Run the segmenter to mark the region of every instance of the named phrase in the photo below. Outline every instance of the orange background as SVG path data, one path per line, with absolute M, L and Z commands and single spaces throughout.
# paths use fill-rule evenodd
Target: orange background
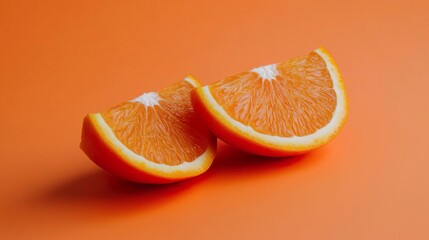
M 2 1 L 0 5 L 0 73 L 1 95 L 0 141 L 1 151 L 0 239 L 169 239 L 275 239 L 429 239 L 429 184 L 428 105 L 429 1 L 333 1 L 156 1 Z M 286 159 L 267 159 L 244 154 L 221 143 L 215 163 L 206 174 L 191 180 L 164 186 L 147 186 L 128 183 L 106 174 L 89 160 L 78 147 L 82 120 L 87 113 L 100 111 L 145 92 L 162 88 L 192 73 L 205 84 L 250 68 L 305 54 L 323 44 L 333 55 L 342 71 L 350 100 L 349 119 L 341 134 L 327 146 L 303 156 Z

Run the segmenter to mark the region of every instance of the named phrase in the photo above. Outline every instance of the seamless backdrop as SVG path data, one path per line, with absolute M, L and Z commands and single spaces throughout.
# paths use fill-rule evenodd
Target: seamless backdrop
M 428 1 L 372 1 L 276 1 L 272 0 L 258 1 L 43 1 L 1 0 L 0 8 L 0 239 L 11 239 L 368 239 L 429 239 L 428 224 L 429 220 L 428 79 L 429 34 Z M 100 111 L 149 91 L 164 87 L 192 73 L 205 84 L 235 73 L 307 53 L 323 45 L 331 52 L 341 69 L 349 96 L 350 112 L 348 121 L 340 135 L 328 145 L 307 155 L 286 159 L 268 159 L 244 154 L 220 142 L 218 155 L 212 168 L 205 174 L 189 181 L 163 186 L 136 185 L 121 181 L 105 173 L 93 164 L 78 148 L 82 119 L 87 113 Z

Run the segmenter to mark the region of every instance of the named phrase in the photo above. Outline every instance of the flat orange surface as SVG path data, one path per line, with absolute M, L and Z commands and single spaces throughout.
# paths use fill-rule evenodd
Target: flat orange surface
M 429 239 L 429 112 L 428 76 L 429 36 L 428 1 L 291 1 L 44 1 L 0 1 L 0 150 L 0 239 L 16 239 Z M 164 186 L 147 186 L 128 183 L 111 176 L 94 165 L 79 148 L 82 119 L 87 113 L 100 111 L 145 92 L 162 88 L 192 73 L 205 83 L 258 66 L 305 54 L 322 45 L 331 52 L 342 71 L 349 96 L 350 112 L 345 128 L 334 141 L 322 148 L 303 156 L 286 159 L 269 159 L 247 155 L 221 143 L 214 165 L 206 174 L 188 181 Z

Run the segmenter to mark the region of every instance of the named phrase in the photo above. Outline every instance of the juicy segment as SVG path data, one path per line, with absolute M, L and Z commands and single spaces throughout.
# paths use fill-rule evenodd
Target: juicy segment
M 314 133 L 328 124 L 331 120 L 337 104 L 337 97 L 333 87 L 333 83 L 325 62 L 318 54 L 313 52 L 306 56 L 291 59 L 285 62 L 262 67 L 229 77 L 210 85 L 210 92 L 219 105 L 235 120 L 249 126 L 259 133 L 282 137 L 304 136 Z
M 135 153 L 142 156 L 148 160 L 157 163 L 169 165 L 177 165 L 195 160 L 199 156 L 205 152 L 209 143 L 207 137 L 210 131 L 201 123 L 193 109 L 189 98 L 189 94 L 194 87 L 188 81 L 183 81 L 160 91 L 157 93 L 147 93 L 131 101 L 123 103 L 106 111 L 101 113 L 102 117 L 118 139 L 128 148 Z

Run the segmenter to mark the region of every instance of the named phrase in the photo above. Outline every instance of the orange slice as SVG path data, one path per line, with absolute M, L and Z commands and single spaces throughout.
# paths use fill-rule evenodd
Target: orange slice
M 109 172 L 126 179 L 133 181 L 147 183 L 168 183 L 196 176 L 205 172 L 210 166 L 214 158 L 216 150 L 216 139 L 196 114 L 191 104 L 190 97 L 191 90 L 202 85 L 194 78 L 190 76 L 183 81 L 157 92 L 146 93 L 132 100 L 118 105 L 104 112 L 87 115 L 84 119 L 82 133 L 81 148 L 95 163 Z
M 192 100 L 194 107 L 210 128 L 221 140 L 250 153 L 268 156 L 284 156 L 300 154 L 319 147 L 327 143 L 337 135 L 345 122 L 348 110 L 348 105 L 343 81 L 336 64 L 330 54 L 324 48 L 319 48 L 304 56 L 291 59 L 280 63 L 260 67 L 224 79 L 207 86 L 197 88 L 192 94 Z

